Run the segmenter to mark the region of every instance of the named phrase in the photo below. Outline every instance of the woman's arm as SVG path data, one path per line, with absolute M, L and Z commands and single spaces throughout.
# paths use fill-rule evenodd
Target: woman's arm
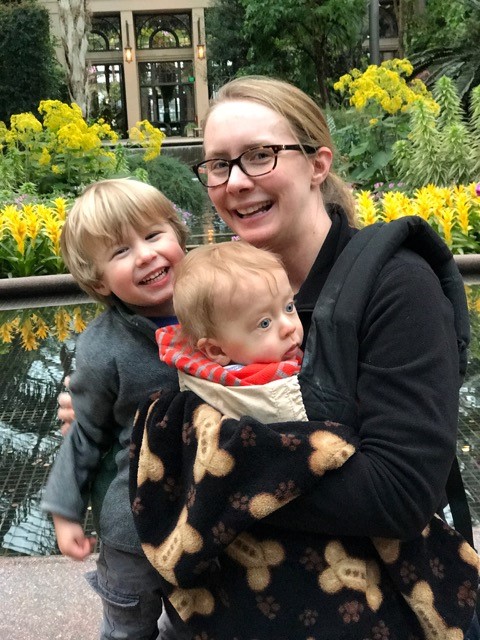
M 408 538 L 422 530 L 440 504 L 455 451 L 457 426 L 459 373 L 457 344 L 453 324 L 453 311 L 432 271 L 415 255 L 403 252 L 387 264 L 380 276 L 366 310 L 361 330 L 357 394 L 359 447 L 357 452 L 342 468 L 325 475 L 314 490 L 269 517 L 269 522 L 289 528 L 339 535 L 376 536 Z

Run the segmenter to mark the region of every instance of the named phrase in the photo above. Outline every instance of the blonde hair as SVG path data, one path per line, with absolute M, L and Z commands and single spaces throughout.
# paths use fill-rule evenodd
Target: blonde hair
M 277 286 L 272 272 L 284 268 L 280 257 L 268 251 L 254 247 L 242 241 L 231 241 L 217 244 L 204 245 L 191 250 L 183 260 L 174 267 L 174 287 L 173 302 L 176 315 L 182 328 L 182 334 L 194 348 L 201 337 L 213 338 L 217 336 L 218 324 L 221 320 L 236 310 L 235 301 L 235 294 L 245 282 L 245 276 L 264 277 L 272 291 Z
M 111 304 L 112 300 L 108 297 L 98 294 L 94 287 L 98 285 L 102 275 L 99 271 L 95 258 L 95 254 L 99 244 L 104 246 L 121 242 L 127 226 L 139 228 L 149 223 L 163 221 L 169 224 L 175 232 L 181 247 L 185 249 L 187 230 L 180 220 L 171 202 L 158 190 L 154 187 L 136 180 L 126 178 L 105 180 L 89 185 L 77 199 L 68 215 L 62 230 L 61 239 L 62 256 L 70 272 L 83 290 L 93 298 L 104 303 Z
M 284 117 L 291 129 L 292 133 L 297 139 L 300 144 L 312 146 L 316 148 L 327 147 L 334 153 L 334 147 L 325 117 L 321 109 L 310 97 L 297 87 L 284 81 L 264 76 L 245 76 L 234 79 L 221 87 L 216 97 L 212 102 L 203 122 L 204 129 L 210 115 L 218 105 L 227 101 L 240 100 L 252 101 L 264 105 Z M 330 171 L 327 177 L 320 187 L 325 204 L 332 203 L 340 205 L 346 213 L 350 225 L 355 227 L 355 202 L 350 189 L 346 183 L 338 176 L 334 172 Z

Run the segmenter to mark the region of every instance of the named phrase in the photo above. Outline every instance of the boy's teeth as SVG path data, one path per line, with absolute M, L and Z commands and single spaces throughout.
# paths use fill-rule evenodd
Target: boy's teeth
M 153 281 L 159 277 L 164 275 L 168 269 L 164 268 L 162 269 L 151 276 L 142 280 L 140 284 L 147 284 Z

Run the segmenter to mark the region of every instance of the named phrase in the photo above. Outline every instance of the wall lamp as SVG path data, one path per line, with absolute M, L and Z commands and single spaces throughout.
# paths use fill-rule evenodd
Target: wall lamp
M 197 55 L 197 59 L 201 60 L 205 59 L 206 55 L 206 45 L 200 42 L 202 41 L 201 33 L 200 18 L 198 18 L 197 22 L 198 34 Z
M 126 34 L 126 45 L 124 48 L 124 52 L 125 60 L 127 63 L 131 63 L 133 59 L 133 52 L 132 48 L 130 44 L 129 25 L 128 21 L 125 22 Z

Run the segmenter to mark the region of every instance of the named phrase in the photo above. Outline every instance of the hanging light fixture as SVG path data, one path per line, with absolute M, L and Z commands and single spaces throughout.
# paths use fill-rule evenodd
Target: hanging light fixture
M 206 53 L 206 45 L 202 43 L 201 42 L 202 38 L 201 37 L 201 33 L 200 18 L 198 18 L 197 22 L 198 34 L 197 55 L 197 59 L 201 60 L 205 59 Z
M 130 44 L 129 28 L 129 24 L 127 20 L 125 23 L 126 33 L 126 45 L 124 48 L 124 54 L 125 60 L 127 63 L 131 63 L 133 59 L 133 52 L 132 48 Z

